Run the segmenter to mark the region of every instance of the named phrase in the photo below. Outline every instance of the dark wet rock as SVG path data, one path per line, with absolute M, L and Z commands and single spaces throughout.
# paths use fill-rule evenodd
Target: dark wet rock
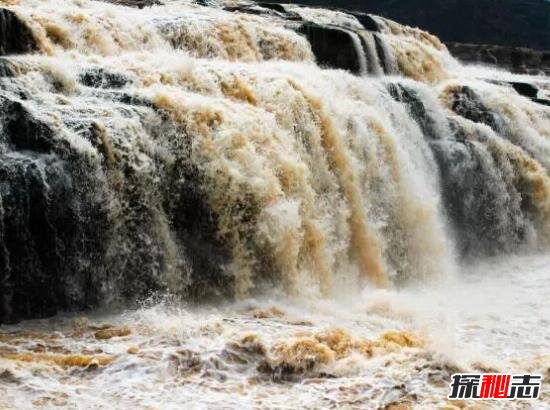
M 506 87 L 511 87 L 519 94 L 528 98 L 532 99 L 537 98 L 539 92 L 539 88 L 533 84 L 522 82 L 507 81 L 491 80 L 486 80 L 490 83 Z
M 3 77 L 12 77 L 16 75 L 17 69 L 16 65 L 13 64 L 9 59 L 0 57 L 0 78 Z
M 260 7 L 256 5 L 237 5 L 235 6 L 228 6 L 224 7 L 224 10 L 232 12 L 238 12 L 257 15 L 270 14 L 271 10 Z
M 6 369 L 0 372 L 0 379 L 3 383 L 12 384 L 21 384 L 21 380 L 11 371 L 7 369 Z
M 445 211 L 456 235 L 458 250 L 463 256 L 471 257 L 494 254 L 503 250 L 512 249 L 524 240 L 526 228 L 522 215 L 521 197 L 515 187 L 500 178 L 501 171 L 497 162 L 483 145 L 472 141 L 472 137 L 457 122 L 450 120 L 452 135 L 441 136 L 437 134 L 434 124 L 425 107 L 414 91 L 401 84 L 388 84 L 389 91 L 394 99 L 405 104 L 412 117 L 416 120 L 429 143 L 439 168 L 442 197 Z M 462 87 L 455 92 L 452 108 L 456 113 L 470 120 L 497 128 L 497 119 L 482 103 L 476 93 L 468 87 Z M 483 134 L 473 138 L 483 140 Z
M 0 323 L 10 323 L 24 319 L 53 316 L 59 312 L 89 309 L 110 301 L 133 303 L 156 292 L 164 293 L 169 290 L 198 300 L 233 295 L 233 278 L 225 270 L 230 261 L 230 254 L 218 236 L 217 222 L 200 188 L 203 184 L 201 173 L 189 163 L 189 138 L 181 136 L 166 137 L 174 128 L 170 119 L 144 101 L 118 90 L 96 89 L 98 99 L 102 92 L 117 114 L 142 122 L 147 134 L 159 141 L 185 145 L 170 147 L 179 155 L 171 165 L 136 146 L 137 155 L 149 156 L 152 165 L 142 169 L 134 166 L 125 146 L 119 147 L 110 132 L 128 133 L 126 141 L 132 141 L 135 129 L 103 124 L 110 116 L 92 115 L 88 109 L 57 115 L 60 120 L 55 126 L 36 116 L 26 103 L 3 95 L 0 99 L 0 221 Z M 72 146 L 66 132 L 89 142 L 99 155 L 99 160 Z M 181 276 L 174 290 L 164 273 L 170 271 Z
M 485 64 L 497 66 L 504 68 L 515 73 L 526 74 L 550 74 L 550 51 L 543 51 L 526 48 L 505 46 L 477 44 L 447 43 L 447 47 L 452 54 L 461 61 L 465 63 L 472 63 Z
M 186 294 L 194 300 L 203 301 L 210 299 L 214 300 L 220 297 L 231 297 L 234 293 L 233 279 L 227 269 L 231 260 L 231 255 L 228 249 L 218 237 L 217 220 L 207 205 L 204 196 L 190 180 L 181 187 L 180 193 L 182 202 L 175 210 L 172 221 L 177 237 L 181 241 L 192 270 L 191 286 L 187 288 Z
M 156 0 L 98 0 L 96 1 L 101 1 L 129 7 L 141 8 L 153 6 L 162 4 L 160 1 Z
M 191 147 L 187 146 L 168 172 L 167 188 L 164 197 L 164 207 L 170 219 L 170 225 L 178 242 L 181 246 L 191 270 L 190 272 L 189 285 L 185 291 L 186 295 L 194 300 L 200 300 L 215 299 L 221 297 L 231 297 L 234 293 L 233 278 L 225 268 L 231 263 L 231 252 L 218 236 L 218 219 L 209 206 L 204 192 L 199 170 L 193 165 L 188 162 L 188 154 L 184 153 Z
M 425 106 L 421 100 L 416 94 L 414 90 L 410 89 L 403 85 L 398 83 L 389 83 L 388 88 L 390 94 L 395 100 L 405 104 L 411 115 L 419 125 L 423 133 L 423 135 L 431 139 L 435 139 L 439 138 L 435 129 L 435 122 L 427 113 Z
M 288 20 L 300 21 L 302 20 L 301 16 L 297 13 L 292 11 L 288 11 L 285 7 L 281 5 L 276 3 L 262 2 L 258 2 L 258 5 L 262 8 L 271 10 L 278 13 Z
M 261 15 L 271 15 L 283 18 L 290 21 L 297 21 L 302 20 L 300 16 L 295 12 L 287 11 L 283 5 L 274 3 L 263 2 L 259 2 L 259 3 L 247 5 L 242 5 L 228 6 L 224 7 L 224 10 L 234 12 L 238 12 L 250 14 Z
M 356 12 L 349 12 L 354 16 L 355 16 L 365 29 L 369 31 L 378 32 L 380 31 L 380 28 L 378 24 L 374 18 L 370 15 L 366 13 Z
M 540 91 L 538 87 L 532 84 L 520 82 L 508 82 L 507 84 L 511 85 L 517 93 L 530 99 L 534 102 L 543 105 L 550 106 L 550 100 L 546 98 L 539 98 L 539 91 Z
M 83 199 L 92 192 L 79 192 L 79 178 L 73 174 L 69 164 L 65 164 L 56 157 L 28 153 L 25 157 L 18 159 L 4 155 L 0 156 L 0 193 L 2 204 L 2 258 L 6 269 L 1 277 L 0 296 L 2 300 L 1 319 L 3 323 L 21 319 L 52 316 L 61 310 L 90 307 L 95 296 L 100 276 L 93 277 L 85 274 L 83 267 L 91 263 L 100 263 L 93 258 L 101 247 L 99 230 L 102 226 L 99 208 L 94 208 L 93 196 Z
M 510 84 L 515 90 L 518 94 L 531 98 L 536 98 L 538 95 L 539 89 L 533 85 L 532 84 L 517 82 L 510 82 Z
M 107 89 L 101 88 L 95 89 L 93 95 L 97 97 L 131 106 L 141 106 L 153 108 L 154 105 L 151 100 L 145 97 L 132 94 L 132 93 L 125 90 L 120 90 L 115 88 Z
M 486 124 L 487 125 L 496 131 L 498 130 L 498 123 L 496 115 L 490 111 L 487 107 L 485 107 L 478 95 L 470 87 L 464 86 L 458 88 L 453 94 L 452 106 L 451 107 L 454 112 L 474 122 Z
M 52 127 L 36 118 L 19 103 L 2 98 L 1 102 L 3 115 L 0 121 L 0 128 L 5 149 L 0 155 L 0 281 L 0 323 L 9 323 L 22 319 L 51 316 L 61 310 L 90 307 L 97 302 L 102 277 L 99 273 L 100 269 L 90 271 L 89 266 L 100 266 L 98 255 L 102 251 L 106 219 L 96 189 L 98 182 L 94 180 L 93 166 L 85 161 L 77 161 L 74 153 L 56 139 Z
M 458 125 L 454 123 L 455 139 L 432 141 L 430 145 L 440 169 L 440 176 L 444 209 L 456 233 L 457 248 L 461 255 L 468 257 L 495 254 L 502 251 L 515 249 L 521 243 L 525 236 L 526 227 L 521 216 L 521 204 L 514 200 L 518 196 L 515 187 L 507 185 L 497 176 L 499 172 L 493 159 L 482 147 L 471 142 Z
M 297 30 L 299 33 L 304 34 L 310 43 L 318 64 L 325 66 L 347 70 L 353 73 L 357 73 L 360 71 L 359 56 L 349 31 L 337 27 L 329 26 L 324 26 L 309 22 L 301 25 Z
M 17 16 L 13 11 L 4 8 L 0 8 L 0 56 L 3 55 L 27 53 L 36 49 L 36 43 L 31 31 Z
M 539 88 L 533 84 L 521 82 L 495 81 L 488 81 L 498 85 L 506 86 L 510 86 L 519 94 L 530 99 L 534 102 L 539 104 L 546 105 L 550 105 L 550 100 L 545 98 L 538 98 L 539 94 Z
M 194 3 L 201 6 L 208 7 L 213 5 L 213 4 L 212 0 L 194 0 Z
M 539 104 L 546 105 L 546 106 L 550 106 L 550 100 L 546 99 L 542 99 L 537 98 L 533 99 L 533 101 Z
M 24 107 L 20 102 L 11 100 L 4 97 L 0 96 L 0 109 L 3 113 L 2 130 L 0 137 L 0 141 L 6 143 L 16 150 L 27 150 L 42 153 L 47 153 L 51 152 L 54 146 L 54 131 L 47 125 L 33 117 Z
M 287 11 L 285 7 L 283 5 L 275 3 L 263 2 L 257 2 L 258 5 L 263 8 L 270 9 L 276 11 L 280 13 L 286 13 Z
M 119 73 L 109 72 L 101 68 L 94 68 L 85 71 L 85 72 L 80 74 L 79 78 L 82 83 L 83 84 L 89 87 L 98 88 L 115 88 L 113 89 L 122 88 L 131 83 L 131 79 L 124 75 Z

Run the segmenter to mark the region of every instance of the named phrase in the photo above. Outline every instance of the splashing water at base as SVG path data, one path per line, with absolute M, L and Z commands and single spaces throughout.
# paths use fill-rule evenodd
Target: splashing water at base
M 463 278 L 430 286 L 378 291 L 366 289 L 364 295 L 353 300 L 282 300 L 280 296 L 275 299 L 248 300 L 225 306 L 195 308 L 164 302 L 121 313 L 100 313 L 85 317 L 60 317 L 4 328 L 0 337 L 1 394 L 0 407 L 5 408 L 53 407 L 98 408 L 104 407 L 165 409 L 186 407 L 215 409 L 234 408 L 284 409 L 289 408 L 339 408 L 374 409 L 397 404 L 407 408 L 465 408 L 446 400 L 451 373 L 461 371 L 484 372 L 531 372 L 545 375 L 541 401 L 532 404 L 534 408 L 550 400 L 548 388 L 550 336 L 548 330 L 550 311 L 548 273 L 550 257 L 534 255 L 490 260 L 481 264 L 463 267 Z M 507 403 L 507 408 L 530 408 L 518 403 Z M 501 408 L 495 403 L 486 403 L 483 408 Z

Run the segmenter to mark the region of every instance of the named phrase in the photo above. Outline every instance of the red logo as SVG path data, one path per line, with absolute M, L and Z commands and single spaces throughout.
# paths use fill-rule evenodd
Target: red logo
M 521 375 L 501 374 L 453 374 L 450 386 L 450 393 L 448 398 L 452 400 L 461 400 L 465 399 L 480 400 L 530 400 L 539 398 L 542 381 L 542 375 L 537 375 L 525 374 Z
M 480 399 L 507 399 L 510 385 L 511 375 L 497 374 L 484 374 L 482 378 L 480 390 Z

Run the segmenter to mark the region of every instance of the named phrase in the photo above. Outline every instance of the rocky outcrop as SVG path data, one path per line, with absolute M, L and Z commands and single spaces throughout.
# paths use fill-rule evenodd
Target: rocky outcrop
M 78 159 L 65 142 L 54 137 L 56 131 L 48 124 L 37 118 L 19 102 L 0 96 L 0 106 L 3 114 L 0 121 L 0 143 L 3 148 L 0 161 L 0 323 L 11 322 L 22 318 L 50 316 L 60 310 L 89 307 L 97 300 L 103 276 L 100 268 L 90 275 L 89 266 L 98 261 L 104 247 L 104 234 L 107 230 L 107 219 L 96 188 L 100 185 L 93 175 L 93 165 Z
M 484 106 L 476 92 L 467 86 L 457 87 L 457 88 L 450 98 L 450 107 L 455 113 L 476 123 L 481 123 L 486 125 L 495 130 L 497 129 L 497 120 L 494 114 Z
M 301 17 L 297 14 L 293 12 L 287 10 L 283 5 L 275 3 L 258 2 L 254 4 L 249 4 L 233 5 L 224 7 L 224 10 L 232 12 L 238 12 L 257 15 L 269 15 L 283 18 L 286 20 L 291 21 L 293 20 L 300 21 Z M 205 1 L 201 1 L 197 3 L 208 7 L 208 3 Z
M 513 88 L 517 93 L 532 100 L 534 102 L 544 105 L 550 105 L 550 100 L 545 92 L 532 83 L 521 82 L 515 81 L 489 81 L 492 83 L 509 87 Z
M 539 93 L 539 89 L 535 86 L 531 84 L 527 83 L 517 82 L 510 82 L 509 84 L 521 95 L 531 98 L 537 98 Z
M 352 33 L 339 27 L 323 26 L 314 23 L 306 22 L 299 27 L 298 32 L 304 34 L 310 43 L 318 63 L 322 66 L 344 69 L 356 74 L 360 73 L 360 57 L 359 53 L 352 38 Z
M 36 49 L 36 44 L 30 30 L 17 16 L 13 11 L 6 9 L 0 8 L 0 56 L 4 55 L 26 53 Z
M 158 0 L 99 0 L 97 1 L 102 1 L 119 5 L 129 7 L 143 8 L 161 4 Z
M 432 139 L 437 139 L 437 133 L 434 121 L 429 115 L 424 104 L 414 91 L 399 83 L 389 83 L 387 87 L 390 94 L 395 100 L 403 103 L 421 128 L 425 136 Z
M 500 67 L 515 73 L 528 74 L 543 74 L 550 75 L 550 51 L 540 51 L 527 48 L 479 44 L 447 43 L 448 48 L 451 53 L 461 61 L 465 63 L 475 63 L 492 65 Z
M 454 118 L 448 118 L 449 128 L 449 135 L 444 138 L 439 135 L 432 117 L 419 95 L 405 84 L 389 83 L 388 88 L 393 98 L 405 105 L 423 131 L 423 135 L 430 138 L 429 144 L 439 169 L 442 199 L 446 209 L 446 213 L 457 234 L 457 250 L 463 255 L 467 256 L 499 253 L 503 249 L 514 249 L 525 239 L 526 227 L 524 221 L 513 216 L 520 212 L 520 203 L 501 196 L 502 184 L 495 176 L 493 165 L 487 156 L 487 151 L 481 147 L 470 129 L 464 128 L 462 124 Z M 450 108 L 458 115 L 475 123 L 488 125 L 496 132 L 501 132 L 498 125 L 502 119 L 487 108 L 476 92 L 469 87 L 463 86 L 455 88 L 449 100 Z M 507 186 L 508 192 L 515 192 L 513 186 Z M 500 212 L 495 210 L 495 204 L 499 204 Z M 502 236 L 502 231 L 507 231 L 506 235 Z

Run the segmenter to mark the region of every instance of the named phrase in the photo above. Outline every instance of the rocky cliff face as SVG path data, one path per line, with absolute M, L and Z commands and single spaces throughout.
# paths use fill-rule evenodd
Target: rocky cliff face
M 468 63 L 474 63 L 497 66 L 515 73 L 539 75 L 539 74 L 550 75 L 550 51 L 542 51 L 521 47 L 501 46 L 495 45 L 477 44 L 447 43 L 447 47 L 452 54 L 461 61 Z

